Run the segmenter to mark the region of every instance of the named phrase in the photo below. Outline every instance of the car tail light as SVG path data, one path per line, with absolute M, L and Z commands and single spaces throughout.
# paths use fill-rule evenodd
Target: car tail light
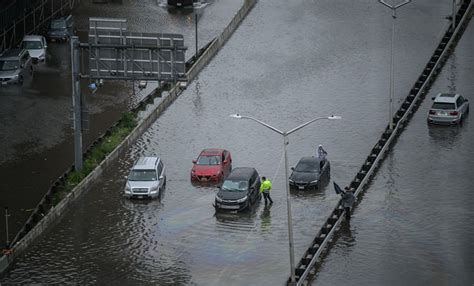
M 450 112 L 450 116 L 451 115 L 455 116 L 459 114 L 457 111 L 452 111 L 454 112 Z
M 429 114 L 434 115 L 437 113 L 433 110 L 431 110 L 430 109 Z

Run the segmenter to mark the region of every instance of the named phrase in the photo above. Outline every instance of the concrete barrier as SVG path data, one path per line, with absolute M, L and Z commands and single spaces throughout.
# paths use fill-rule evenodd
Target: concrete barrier
M 88 191 L 90 186 L 100 177 L 105 169 L 131 146 L 136 140 L 140 136 L 146 131 L 178 96 L 182 91 L 178 85 L 174 85 L 153 111 L 145 116 L 125 139 L 80 183 L 64 198 L 55 206 L 51 208 L 47 214 L 30 230 L 12 246 L 11 253 L 0 257 L 0 276 L 7 270 L 9 265 L 29 247 L 46 229 L 50 228 L 59 221 L 60 218 L 79 197 Z M 197 75 L 209 62 L 230 37 L 243 19 L 254 5 L 257 0 L 246 0 L 244 4 L 221 34 L 208 48 L 187 73 L 187 78 L 190 83 Z

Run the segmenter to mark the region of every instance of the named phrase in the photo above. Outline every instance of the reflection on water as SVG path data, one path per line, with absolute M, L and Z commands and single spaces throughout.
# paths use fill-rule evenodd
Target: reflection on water
M 260 227 L 262 232 L 270 232 L 271 230 L 271 214 L 270 210 L 273 204 L 268 204 L 270 205 L 265 205 L 260 214 L 260 222 L 261 220 Z
M 428 134 L 430 139 L 432 143 L 439 145 L 440 147 L 447 148 L 451 149 L 454 145 L 454 143 L 462 137 L 462 133 L 465 128 L 461 127 L 461 125 L 448 126 L 432 125 L 428 125 Z M 464 123 L 463 126 L 467 124 L 468 123 Z

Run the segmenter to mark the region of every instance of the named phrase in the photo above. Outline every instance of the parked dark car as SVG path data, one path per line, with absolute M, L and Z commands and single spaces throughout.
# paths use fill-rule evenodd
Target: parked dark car
M 68 41 L 71 37 L 75 35 L 75 30 L 72 15 L 68 16 L 54 19 L 50 22 L 47 34 L 47 38 L 52 41 L 60 40 L 64 41 Z
M 260 178 L 258 173 L 255 168 L 247 167 L 238 167 L 233 169 L 229 175 L 224 181 L 218 193 L 216 194 L 214 207 L 218 210 L 236 211 L 240 211 L 248 208 L 256 202 L 261 199 L 260 188 Z
M 0 57 L 0 85 L 15 84 L 22 85 L 25 78 L 33 74 L 32 59 L 26 49 L 11 49 L 4 52 Z
M 292 172 L 289 178 L 289 182 L 290 186 L 301 190 L 313 188 L 319 188 L 323 176 L 329 176 L 330 168 L 330 164 L 327 159 L 321 160 L 317 157 L 302 157 L 297 164 L 296 167 L 291 168 Z
M 179 7 L 193 6 L 194 0 L 168 0 L 167 3 L 172 6 Z

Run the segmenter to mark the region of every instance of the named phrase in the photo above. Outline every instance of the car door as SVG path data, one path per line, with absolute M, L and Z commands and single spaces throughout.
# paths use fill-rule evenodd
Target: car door
M 158 165 L 157 171 L 159 180 L 159 186 L 161 190 L 163 186 L 165 181 L 165 176 L 164 167 L 162 162 L 161 159 Z
M 258 198 L 259 194 L 259 190 L 260 186 L 258 185 L 257 187 L 258 175 L 255 171 L 250 179 L 249 185 L 252 186 L 252 201 L 254 201 L 255 202 Z
M 457 104 L 458 108 L 461 113 L 461 114 L 465 114 L 466 112 L 467 107 L 467 103 L 463 97 L 461 96 L 460 95 L 457 101 Z
M 223 166 L 224 174 L 226 176 L 230 173 L 231 169 L 232 162 L 231 159 L 230 152 L 229 152 L 225 150 L 223 153 L 223 162 L 225 162 Z

